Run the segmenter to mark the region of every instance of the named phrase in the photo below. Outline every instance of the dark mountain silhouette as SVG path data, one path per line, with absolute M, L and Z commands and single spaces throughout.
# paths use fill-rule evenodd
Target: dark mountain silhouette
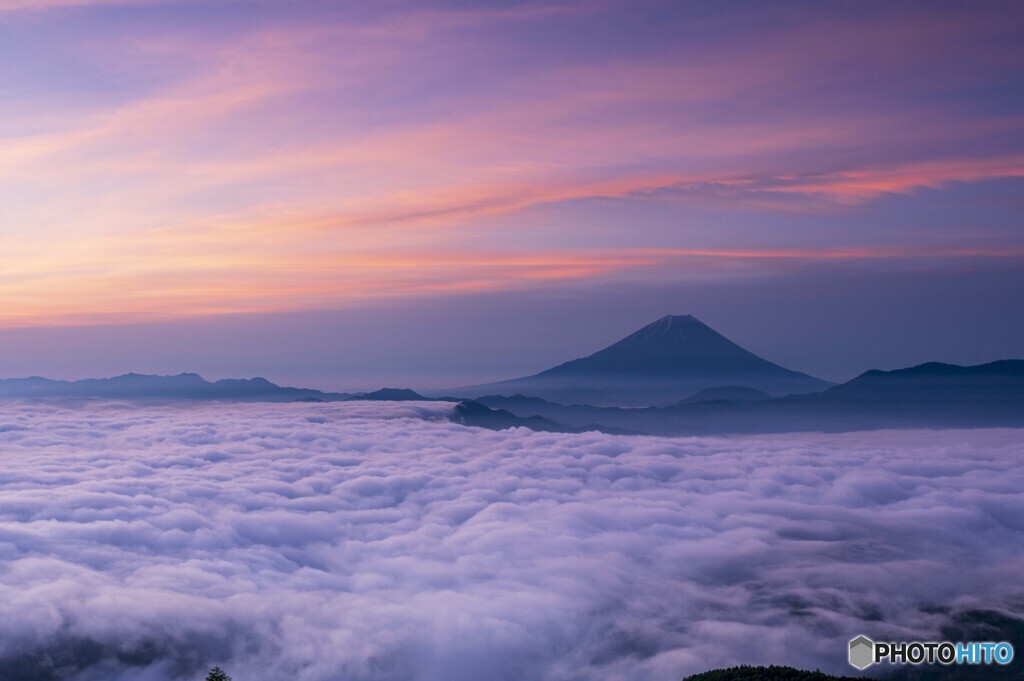
M 632 406 L 675 403 L 702 390 L 723 386 L 734 386 L 751 388 L 775 395 L 821 391 L 832 384 L 805 374 L 783 368 L 745 350 L 693 317 L 687 316 L 665 316 L 612 345 L 589 356 L 567 362 L 532 376 L 452 391 L 470 397 L 491 394 L 509 395 L 519 393 L 567 403 L 577 402 L 598 405 Z
M 352 395 L 346 399 L 350 400 L 383 401 L 432 401 L 432 398 L 425 397 L 410 389 L 383 388 L 376 391 L 356 394 Z
M 629 430 L 596 424 L 586 424 L 582 426 L 569 426 L 541 416 L 520 417 L 504 409 L 494 408 L 473 400 L 463 400 L 456 405 L 451 421 L 464 425 L 485 428 L 491 430 L 502 430 L 515 427 L 523 427 L 536 431 L 545 432 L 578 433 L 593 431 L 619 435 L 630 435 L 639 434 Z
M 452 420 L 460 424 L 485 428 L 492 430 L 501 430 L 521 426 L 533 430 L 545 432 L 573 432 L 577 429 L 568 428 L 549 419 L 538 416 L 534 416 L 523 418 L 501 409 L 493 409 L 481 403 L 467 400 L 460 403 L 456 406 L 455 415 Z
M 860 677 L 837 676 L 828 675 L 819 671 L 807 671 L 773 665 L 766 667 L 742 666 L 710 671 L 686 677 L 683 681 L 862 681 Z
M 264 378 L 240 379 L 225 379 L 211 382 L 194 373 L 185 373 L 169 376 L 147 375 L 131 373 L 110 378 L 65 381 L 34 377 L 18 379 L 0 379 L 0 398 L 17 399 L 57 399 L 61 398 L 84 399 L 98 398 L 107 399 L 165 399 L 255 401 L 335 400 L 347 398 L 348 394 L 326 393 L 318 390 L 278 386 Z
M 115 399 L 122 400 L 260 402 L 292 402 L 315 403 L 342 401 L 450 401 L 458 403 L 451 417 L 452 422 L 495 430 L 524 427 L 539 431 L 577 433 L 587 430 L 600 430 L 615 434 L 629 434 L 625 430 L 589 424 L 585 427 L 566 426 L 539 416 L 525 418 L 472 401 L 455 398 L 428 398 L 408 389 L 387 388 L 365 393 L 330 393 L 317 390 L 278 386 L 264 378 L 240 379 L 227 379 L 209 382 L 193 372 L 169 376 L 144 375 L 131 373 L 106 379 L 87 379 L 76 381 L 62 381 L 36 377 L 13 379 L 0 379 L 0 399 L 57 400 Z
M 771 397 L 759 390 L 735 385 L 705 389 L 668 406 L 635 408 L 581 404 L 563 404 L 538 397 L 489 395 L 473 401 L 452 397 L 430 398 L 408 389 L 388 388 L 353 395 L 279 386 L 263 378 L 208 381 L 195 374 L 156 376 L 129 374 L 112 378 L 58 381 L 37 377 L 0 380 L 0 399 L 59 399 L 194 400 L 292 402 L 323 402 L 348 400 L 405 401 L 445 401 L 458 403 L 452 421 L 494 429 L 522 426 L 542 431 L 575 432 L 594 430 L 614 434 L 687 435 L 808 431 L 846 431 L 887 428 L 1024 427 L 1024 360 L 1003 360 L 973 367 L 933 363 L 892 371 L 869 371 L 848 382 L 817 393 Z
M 517 427 L 524 427 L 535 431 L 548 432 L 578 433 L 588 431 L 599 431 L 611 434 L 635 434 L 627 430 L 595 424 L 586 424 L 582 426 L 568 426 L 541 416 L 520 417 L 506 410 L 490 407 L 478 401 L 447 397 L 430 398 L 408 389 L 385 388 L 373 392 L 356 394 L 346 398 L 346 401 L 366 400 L 371 401 L 433 401 L 456 402 L 455 408 L 450 420 L 456 423 L 493 430 L 501 430 Z
M 629 408 L 605 407 L 581 404 L 565 405 L 537 398 L 518 395 L 507 397 L 494 395 L 477 398 L 480 402 L 524 417 L 541 416 L 571 426 L 592 424 L 650 434 L 683 435 L 809 431 L 848 431 L 887 428 L 1024 427 L 1024 360 L 1004 360 L 971 367 L 932 363 L 894 371 L 869 371 L 846 383 L 818 393 L 749 401 L 709 400 L 686 400 L 668 407 Z
M 1019 399 L 1024 383 L 1024 360 L 1001 360 L 977 366 L 963 366 L 933 362 L 908 368 L 890 371 L 870 370 L 846 383 L 831 388 L 824 393 L 829 399 L 939 403 L 951 401 L 961 402 L 968 398 L 972 401 L 999 401 L 1009 399 Z

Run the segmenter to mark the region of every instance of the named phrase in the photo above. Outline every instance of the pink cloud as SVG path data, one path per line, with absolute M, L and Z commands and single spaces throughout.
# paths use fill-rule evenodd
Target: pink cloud
M 502 55 L 488 28 L 600 14 L 607 6 L 535 4 L 524 10 L 408 11 L 356 21 L 318 24 L 313 18 L 210 38 L 202 32 L 151 27 L 129 37 L 86 37 L 68 49 L 91 64 L 143 76 L 158 70 L 163 78 L 83 110 L 72 100 L 62 115 L 33 102 L 9 103 L 13 116 L 0 126 L 0 199 L 3 323 L 18 324 L 115 317 L 173 316 L 347 305 L 370 297 L 503 288 L 657 272 L 674 258 L 749 261 L 911 256 L 879 245 L 868 255 L 832 248 L 801 252 L 770 247 L 699 250 L 674 249 L 678 241 L 648 250 L 591 244 L 593 226 L 582 216 L 567 229 L 585 249 L 538 244 L 530 255 L 498 257 L 542 230 L 530 226 L 530 209 L 603 197 L 651 203 L 669 197 L 692 203 L 769 212 L 839 212 L 887 194 L 1024 176 L 1024 158 L 1016 147 L 969 144 L 977 138 L 1020 135 L 1020 120 L 1006 114 L 963 123 L 962 113 L 919 101 L 902 106 L 857 101 L 852 109 L 816 107 L 815 92 L 842 77 L 887 78 L 877 67 L 889 60 L 911 69 L 934 62 L 951 40 L 977 46 L 965 59 L 999 64 L 1007 55 L 981 38 L 997 28 L 988 18 L 965 25 L 942 15 L 911 22 L 812 21 L 702 51 L 683 44 L 600 59 L 571 59 L 517 69 L 477 65 Z M 86 0 L 0 1 L 0 11 L 91 4 Z M 647 243 L 643 224 L 629 224 L 611 243 Z M 465 242 L 489 241 L 485 257 L 468 254 Z M 476 77 L 471 88 L 457 78 L 464 69 Z M 972 254 L 997 256 L 983 243 Z
M 253 313 L 360 306 L 377 300 L 531 288 L 555 282 L 589 282 L 623 278 L 653 278 L 660 281 L 772 276 L 786 269 L 833 261 L 889 261 L 894 263 L 955 258 L 985 259 L 1024 259 L 1024 249 L 961 246 L 903 247 L 882 246 L 842 249 L 583 249 L 513 253 L 490 251 L 422 248 L 382 250 L 348 249 L 292 254 L 275 251 L 270 243 L 225 251 L 167 253 L 167 257 L 140 262 L 129 253 L 133 247 L 144 253 L 162 250 L 159 243 L 143 244 L 107 243 L 108 250 L 86 255 L 72 244 L 41 267 L 29 263 L 0 275 L 0 295 L 5 301 L 0 327 L 11 327 L 151 321 L 198 315 Z M 182 246 L 167 242 L 168 249 Z

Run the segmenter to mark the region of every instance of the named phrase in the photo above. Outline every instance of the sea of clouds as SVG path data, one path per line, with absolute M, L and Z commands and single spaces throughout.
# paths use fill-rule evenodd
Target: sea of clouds
M 201 678 L 218 663 L 238 681 L 672 680 L 716 666 L 779 663 L 846 673 L 845 642 L 860 632 L 878 639 L 934 638 L 956 613 L 989 608 L 1017 617 L 1024 611 L 1024 439 L 1019 430 L 895 431 L 858 434 L 676 439 L 469 429 L 446 421 L 452 406 L 441 402 L 171 406 L 0 404 L 0 677 L 6 680 L 157 681 Z

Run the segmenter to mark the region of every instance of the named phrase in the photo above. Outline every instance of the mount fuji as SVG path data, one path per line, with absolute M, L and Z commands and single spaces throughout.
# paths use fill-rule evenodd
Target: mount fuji
M 615 406 L 644 406 L 677 402 L 703 390 L 726 387 L 751 388 L 774 396 L 821 391 L 833 385 L 820 379 L 779 366 L 742 348 L 690 315 L 669 316 L 661 318 L 617 342 L 589 356 L 569 361 L 531 376 L 459 389 L 454 393 L 471 398 L 490 394 L 511 395 L 517 393 L 559 402 Z

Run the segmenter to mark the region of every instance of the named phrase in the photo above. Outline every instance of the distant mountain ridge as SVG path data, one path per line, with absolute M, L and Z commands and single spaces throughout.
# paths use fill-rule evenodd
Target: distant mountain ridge
M 1024 384 L 1024 360 L 999 360 L 981 365 L 964 366 L 933 362 L 891 371 L 870 370 L 843 384 L 832 387 L 823 394 L 829 398 L 858 399 L 938 401 L 947 400 L 962 400 L 971 392 L 972 398 L 1000 399 L 1015 396 Z
M 492 408 L 477 402 L 455 398 L 428 398 L 410 389 L 384 388 L 375 391 L 358 393 L 331 393 L 317 390 L 279 386 L 262 377 L 247 379 L 224 379 L 211 382 L 194 373 L 165 376 L 130 373 L 109 378 L 93 378 L 74 381 L 53 380 L 36 376 L 26 378 L 0 379 L 0 399 L 25 400 L 102 400 L 169 401 L 280 402 L 315 403 L 346 401 L 448 401 L 456 403 L 450 420 L 455 423 L 495 430 L 523 427 L 538 431 L 577 433 L 588 429 L 627 435 L 625 430 L 595 425 L 582 428 L 564 425 L 539 416 L 523 418 L 504 410 Z
M 327 399 L 345 399 L 351 396 L 343 393 L 327 393 L 317 390 L 279 386 L 261 377 L 246 379 L 225 379 L 211 382 L 194 373 L 163 376 L 130 373 L 109 378 L 91 378 L 74 381 L 56 380 L 35 376 L 26 378 L 0 379 L 0 398 L 17 399 L 95 398 L 116 399 L 142 399 L 151 398 L 197 400 L 219 400 L 292 401 L 303 398 Z
M 523 395 L 481 397 L 477 400 L 493 408 L 506 410 L 524 418 L 540 416 L 571 426 L 592 424 L 656 435 L 693 435 L 771 433 L 803 431 L 827 431 L 836 432 L 892 428 L 939 428 L 1024 427 L 1024 360 L 1003 360 L 975 366 L 930 363 L 893 371 L 868 371 L 850 381 L 821 392 L 764 399 L 749 399 L 745 392 L 710 390 L 666 407 L 626 408 L 579 404 L 567 405 Z M 707 400 L 700 396 L 708 394 L 719 399 Z
M 561 402 L 613 406 L 644 406 L 677 402 L 703 390 L 728 386 L 755 389 L 775 396 L 822 391 L 833 384 L 817 378 L 781 367 L 742 348 L 690 315 L 670 315 L 661 318 L 617 342 L 588 356 L 566 362 L 531 376 L 459 389 L 452 392 L 470 397 L 492 394 L 523 394 Z
M 37 377 L 0 379 L 0 399 L 49 400 L 87 400 L 91 399 L 259 402 L 408 401 L 443 401 L 457 403 L 450 420 L 458 423 L 496 429 L 522 426 L 536 430 L 569 433 L 595 430 L 611 434 L 692 435 L 864 430 L 886 428 L 1024 427 L 1024 360 L 1008 359 L 969 367 L 933 362 L 891 371 L 870 370 L 847 382 L 816 392 L 773 397 L 760 389 L 729 383 L 702 389 L 660 406 L 626 407 L 576 402 L 567 404 L 533 395 L 484 395 L 473 400 L 449 396 L 427 397 L 406 388 L 387 388 L 361 393 L 333 393 L 312 389 L 279 386 L 262 377 L 209 381 L 194 373 L 160 376 L 131 373 L 110 378 L 65 381 Z M 692 358 L 710 346 L 709 361 L 723 356 L 739 358 L 753 367 L 775 366 L 726 341 L 692 318 L 665 318 L 595 355 L 552 368 L 555 375 L 578 373 L 595 356 L 599 364 L 627 366 L 630 360 L 621 353 L 637 342 L 649 351 L 634 364 L 641 367 L 654 356 L 662 366 L 677 360 L 674 338 L 694 332 L 709 340 L 707 345 L 698 337 L 685 355 Z M 651 389 L 641 370 L 637 390 Z

